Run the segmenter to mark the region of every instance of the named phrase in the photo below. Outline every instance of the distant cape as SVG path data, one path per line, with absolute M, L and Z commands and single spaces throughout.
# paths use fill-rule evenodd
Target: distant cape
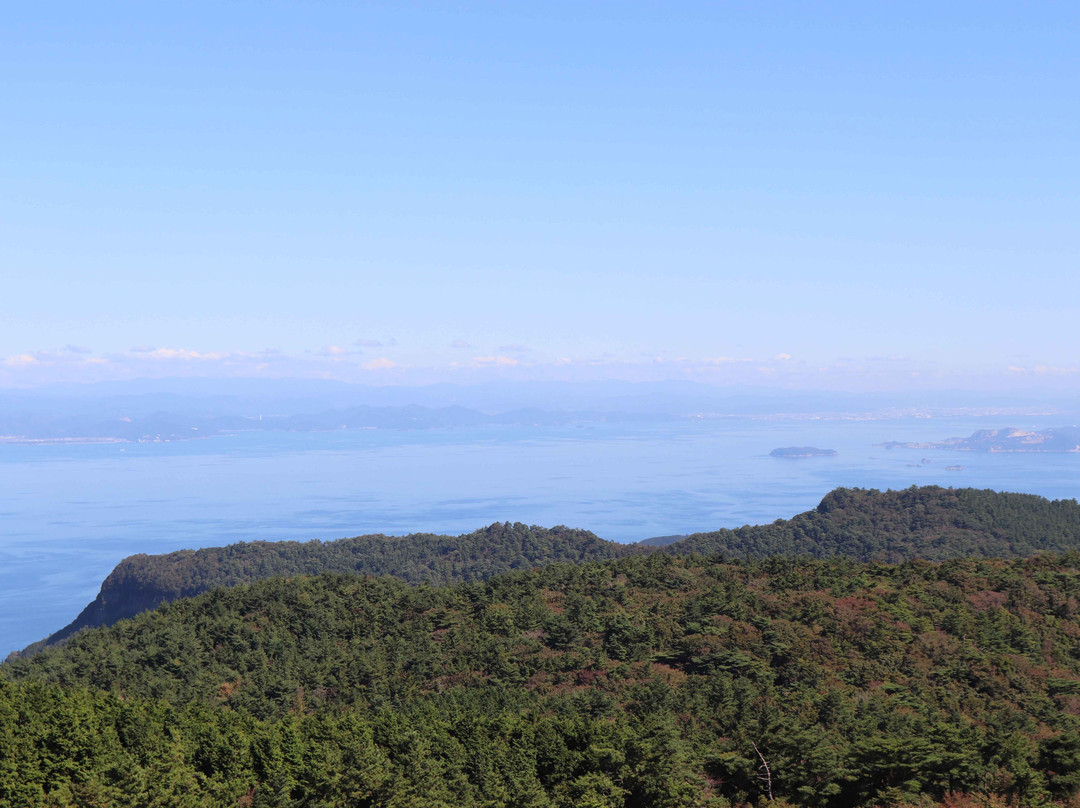
M 937 442 L 901 442 L 893 441 L 883 444 L 884 448 L 945 449 L 957 451 L 998 453 L 1011 452 L 1041 453 L 1062 452 L 1080 452 L 1080 427 L 1062 427 L 1037 431 L 1009 428 L 977 431 L 967 438 L 956 437 Z

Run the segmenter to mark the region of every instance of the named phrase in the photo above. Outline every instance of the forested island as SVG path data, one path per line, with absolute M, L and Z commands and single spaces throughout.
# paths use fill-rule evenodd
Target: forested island
M 778 458 L 792 459 L 818 457 L 832 457 L 838 454 L 835 450 L 812 447 L 786 447 L 774 449 L 770 452 L 770 456 Z
M 133 580 L 178 593 L 206 584 L 207 589 L 113 624 L 79 631 L 64 641 L 0 666 L 0 804 L 15 806 L 602 806 L 946 806 L 1075 805 L 1080 788 L 1080 509 L 1076 502 L 966 489 L 916 488 L 899 491 L 838 489 L 812 511 L 775 524 L 698 534 L 665 546 L 613 545 L 586 532 L 501 524 L 461 537 L 372 537 L 325 543 L 262 543 L 128 560 Z M 337 572 L 317 569 L 337 557 Z

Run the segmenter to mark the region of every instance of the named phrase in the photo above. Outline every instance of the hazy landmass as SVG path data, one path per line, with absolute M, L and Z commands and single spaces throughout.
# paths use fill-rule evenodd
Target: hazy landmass
M 0 417 L 0 443 L 83 443 L 180 441 L 258 431 L 316 432 L 343 429 L 427 429 L 473 427 L 485 425 L 512 425 L 555 426 L 583 422 L 651 421 L 666 419 L 663 415 L 641 413 L 548 411 L 532 408 L 500 413 L 485 413 L 458 406 L 432 408 L 413 405 L 394 407 L 363 406 L 308 414 L 204 417 L 161 412 L 139 417 L 123 416 L 106 421 L 84 416 L 73 416 L 56 419 L 38 416 Z
M 691 382 L 631 383 L 621 382 L 565 383 L 520 382 L 467 385 L 440 384 L 416 387 L 374 387 L 331 382 L 227 380 L 161 380 L 54 386 L 28 391 L 0 391 L 0 443 L 68 443 L 187 440 L 259 430 L 322 431 L 341 429 L 424 429 L 506 424 L 552 426 L 581 422 L 743 418 L 822 419 L 873 419 L 960 414 L 1009 416 L 1066 412 L 1076 404 L 1058 401 L 1031 406 L 1005 397 L 983 398 L 973 407 L 970 394 L 868 394 L 735 390 Z
M 1080 452 L 1080 427 L 1062 427 L 1036 431 L 1013 428 L 978 430 L 966 438 L 958 437 L 936 442 L 888 442 L 884 444 L 885 448 L 940 449 L 969 452 Z

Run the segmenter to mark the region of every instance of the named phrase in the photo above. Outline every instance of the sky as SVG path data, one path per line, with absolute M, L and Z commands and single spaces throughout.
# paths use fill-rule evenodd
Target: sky
M 530 380 L 675 379 L 794 388 L 902 390 L 917 387 L 1080 391 L 1080 248 L 1080 6 L 1074 3 L 426 3 L 262 2 L 118 3 L 22 3 L 7 9 L 0 31 L 0 386 L 180 376 L 315 377 L 382 385 L 496 378 Z

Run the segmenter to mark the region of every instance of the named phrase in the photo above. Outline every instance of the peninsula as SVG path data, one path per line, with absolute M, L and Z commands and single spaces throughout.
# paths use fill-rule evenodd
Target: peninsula
M 956 437 L 937 442 L 903 442 L 893 441 L 883 444 L 884 448 L 931 449 L 945 449 L 957 451 L 999 453 L 1005 452 L 1020 453 L 1080 452 L 1080 427 L 1060 427 L 1037 431 L 1012 428 L 978 430 L 966 438 Z

